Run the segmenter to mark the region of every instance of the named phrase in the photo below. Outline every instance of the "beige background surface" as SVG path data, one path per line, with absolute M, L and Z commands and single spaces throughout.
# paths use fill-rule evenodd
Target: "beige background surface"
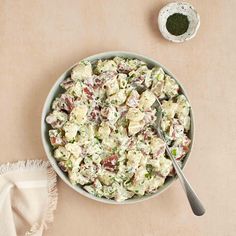
M 236 23 L 235 19 L 236 1 L 209 0 L 205 1 L 197 0 L 191 1 L 201 15 L 201 27 L 195 39 L 183 44 L 169 43 L 162 38 L 156 27 L 155 18 L 160 8 L 169 1 L 148 0 L 144 1 L 132 0 L 85 0 L 75 1 L 58 0 L 50 1 L 20 0 L 0 0 L 0 105 L 1 115 L 0 162 L 42 158 L 46 159 L 40 138 L 40 113 L 47 93 L 59 75 L 68 67 L 85 56 L 108 50 L 127 50 L 146 55 L 158 60 L 176 75 L 188 92 L 195 113 L 196 127 L 195 146 L 185 172 L 206 206 L 207 212 L 203 217 L 195 217 L 191 212 L 179 183 L 177 182 L 161 196 L 139 204 L 127 206 L 113 206 L 101 204 L 86 198 L 73 191 L 60 180 L 58 181 L 59 199 L 54 222 L 44 236 L 50 236 L 88 236 L 92 235 L 101 236 L 170 236 L 174 235 L 199 236 L 236 236 L 236 184 L 236 125 L 236 99 L 235 95 L 236 85 L 236 43 Z

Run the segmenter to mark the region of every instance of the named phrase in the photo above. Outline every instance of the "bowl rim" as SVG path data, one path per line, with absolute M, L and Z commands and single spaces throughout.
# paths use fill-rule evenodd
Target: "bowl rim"
M 186 97 L 190 104 L 190 113 L 191 123 L 190 134 L 191 142 L 189 150 L 182 163 L 182 170 L 186 166 L 194 143 L 194 118 L 191 103 L 187 94 L 180 82 L 176 78 L 176 77 L 160 63 L 156 60 L 146 56 L 139 54 L 127 51 L 108 51 L 92 55 L 80 60 L 76 63 L 67 69 L 60 75 L 51 88 L 47 96 L 42 109 L 41 118 L 41 139 L 43 146 L 44 150 L 49 161 L 55 171 L 59 176 L 66 184 L 77 192 L 86 197 L 96 201 L 108 204 L 119 205 L 138 203 L 155 197 L 159 195 L 170 187 L 178 177 L 177 176 L 169 177 L 168 181 L 163 184 L 156 192 L 151 194 L 125 200 L 126 201 L 119 202 L 115 201 L 115 200 L 97 197 L 89 193 L 78 185 L 72 185 L 65 173 L 59 168 L 56 161 L 51 152 L 51 145 L 48 139 L 48 126 L 45 121 L 46 116 L 51 109 L 51 105 L 53 100 L 56 96 L 56 92 L 59 88 L 60 83 L 64 80 L 69 72 L 82 60 L 95 61 L 100 59 L 104 59 L 113 58 L 116 56 L 127 58 L 131 58 L 143 60 L 148 64 L 153 64 L 153 65 L 162 67 L 164 71 L 174 79 L 180 87 L 181 91 Z

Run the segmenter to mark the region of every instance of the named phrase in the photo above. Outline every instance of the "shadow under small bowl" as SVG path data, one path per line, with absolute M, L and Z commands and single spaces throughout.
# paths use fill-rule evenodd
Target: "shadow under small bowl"
M 158 23 L 159 29 L 164 38 L 168 40 L 176 43 L 180 43 L 193 38 L 196 34 L 199 28 L 200 24 L 200 16 L 191 4 L 184 2 L 174 2 L 166 5 L 160 10 L 157 21 L 158 21 Z M 189 25 L 187 31 L 183 34 L 176 36 L 170 33 L 169 32 L 166 27 L 167 18 L 176 13 L 179 13 L 187 16 L 189 23 Z
M 50 143 L 48 132 L 50 127 L 45 121 L 46 116 L 50 113 L 51 109 L 51 105 L 53 101 L 59 94 L 63 93 L 64 90 L 60 87 L 60 83 L 65 79 L 70 76 L 72 69 L 76 64 L 68 69 L 60 76 L 51 89 L 46 99 L 43 109 L 41 119 L 41 136 L 44 149 L 46 153 L 47 157 L 55 171 L 66 184 L 79 193 L 91 199 L 101 202 L 111 204 L 128 204 L 140 202 L 151 198 L 158 195 L 162 192 L 166 190 L 177 178 L 177 176 L 171 177 L 167 177 L 163 186 L 162 186 L 154 193 L 147 195 L 139 197 L 134 197 L 130 199 L 126 200 L 122 202 L 117 202 L 111 199 L 101 198 L 94 196 L 86 191 L 79 185 L 72 185 L 66 173 L 61 170 L 57 164 L 57 162 L 53 156 L 53 149 Z M 102 60 L 112 58 L 116 56 L 127 58 L 135 58 L 143 61 L 147 63 L 148 67 L 161 66 L 166 73 L 176 80 L 180 87 L 180 92 L 187 97 L 186 93 L 181 85 L 175 78 L 173 74 L 169 72 L 166 68 L 156 61 L 147 57 L 133 53 L 124 51 L 110 51 L 87 57 L 84 59 L 89 61 L 93 64 L 97 62 L 97 60 L 102 59 Z M 190 148 L 182 163 L 182 167 L 184 167 L 189 157 L 193 145 L 194 125 L 192 109 L 190 109 L 191 127 L 188 135 L 192 141 L 190 145 Z

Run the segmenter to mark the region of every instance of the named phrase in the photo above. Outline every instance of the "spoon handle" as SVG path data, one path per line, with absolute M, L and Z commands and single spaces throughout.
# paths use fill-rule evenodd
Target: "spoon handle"
M 173 163 L 173 165 L 175 169 L 180 181 L 183 188 L 186 194 L 190 205 L 192 210 L 195 215 L 200 216 L 204 214 L 205 213 L 205 209 L 196 193 L 195 192 L 188 181 L 187 180 L 178 164 L 175 159 L 172 155 L 168 147 L 166 147 L 166 150 Z

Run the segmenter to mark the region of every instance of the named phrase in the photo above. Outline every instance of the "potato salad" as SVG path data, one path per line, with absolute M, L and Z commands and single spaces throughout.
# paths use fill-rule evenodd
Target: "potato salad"
M 190 106 L 185 96 L 180 93 L 178 85 L 175 80 L 165 73 L 161 67 L 150 68 L 146 63 L 140 60 L 116 57 L 111 59 L 97 61 L 92 63 L 85 60 L 78 63 L 72 70 L 70 76 L 61 83 L 64 92 L 54 99 L 51 112 L 46 118 L 46 122 L 50 125 L 49 138 L 54 151 L 54 156 L 60 168 L 67 173 L 72 184 L 81 186 L 84 190 L 95 196 L 122 201 L 131 198 L 154 193 L 159 187 L 163 185 L 167 177 L 174 174 L 172 163 L 165 153 L 165 148 L 168 144 L 172 153 L 177 160 L 181 161 L 188 151 L 191 140 L 187 135 L 190 128 Z M 164 132 L 167 142 L 159 138 L 155 130 L 156 110 L 154 104 L 157 98 L 161 102 L 163 111 L 161 127 Z

